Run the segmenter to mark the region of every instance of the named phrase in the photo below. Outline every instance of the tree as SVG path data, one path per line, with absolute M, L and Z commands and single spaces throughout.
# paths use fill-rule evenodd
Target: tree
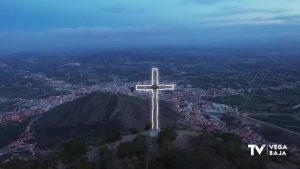
M 173 142 L 177 137 L 177 134 L 175 130 L 173 129 L 167 129 L 167 130 L 160 132 L 159 136 L 157 140 L 158 143 L 162 145 L 162 144 L 169 143 Z
M 24 161 L 22 161 L 17 159 L 15 160 L 10 162 L 5 165 L 5 169 L 29 169 L 29 168 Z
M 141 156 L 146 154 L 148 150 L 148 144 L 147 137 L 143 135 L 139 134 L 141 135 L 137 135 L 132 142 L 132 153 L 136 156 Z
M 121 139 L 121 134 L 119 129 L 112 128 L 114 129 L 109 130 L 106 132 L 106 136 L 105 140 L 108 142 L 113 142 Z
M 101 148 L 100 146 L 99 152 L 100 160 L 101 158 L 100 165 L 100 169 L 107 169 L 114 168 L 112 167 L 114 162 L 115 156 L 114 150 L 112 149 L 110 149 L 106 146 L 102 146 Z
M 148 150 L 148 146 L 147 137 L 143 135 L 137 135 L 133 140 L 132 142 L 124 142 L 120 144 L 117 148 L 117 153 L 120 159 L 125 158 L 127 157 L 130 158 L 134 156 L 142 156 L 146 154 Z
M 87 149 L 84 139 L 80 138 L 76 138 L 74 139 L 73 139 L 65 143 L 63 152 L 64 152 L 65 155 L 77 156 L 81 156 L 82 154 L 86 153 Z
M 94 169 L 95 168 L 93 163 L 88 161 L 85 159 L 83 160 L 81 160 L 79 164 L 78 163 L 76 169 Z
M 130 142 L 124 142 L 120 144 L 117 148 L 117 153 L 118 157 L 122 159 L 126 157 L 130 157 L 132 152 L 131 153 L 132 143 Z
M 150 124 L 146 124 L 144 128 L 145 131 L 147 131 L 151 129 L 151 124 L 149 123 Z

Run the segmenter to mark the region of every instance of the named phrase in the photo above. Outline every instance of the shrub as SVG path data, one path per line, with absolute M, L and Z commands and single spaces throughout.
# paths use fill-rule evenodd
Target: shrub
M 131 142 L 124 142 L 120 144 L 117 148 L 117 153 L 118 157 L 122 159 L 123 158 L 132 156 L 131 155 L 131 150 L 132 146 Z
M 135 156 L 142 156 L 146 154 L 148 150 L 148 146 L 147 137 L 143 135 L 137 135 L 132 142 L 124 142 L 120 144 L 117 148 L 117 153 L 120 159 L 128 157 L 129 158 Z
M 106 133 L 105 141 L 106 140 L 108 142 L 113 142 L 121 139 L 121 134 L 119 129 L 110 129 L 112 130 L 108 130 Z
M 157 140 L 158 143 L 161 144 L 170 143 L 174 141 L 177 137 L 177 135 L 176 131 L 172 129 L 170 129 L 160 132 L 159 136 Z
M 84 139 L 80 138 L 76 138 L 74 139 L 73 139 L 65 143 L 63 152 L 64 152 L 65 155 L 78 156 L 82 155 L 82 154 L 86 153 L 87 149 Z
M 148 150 L 148 144 L 147 137 L 143 135 L 137 135 L 134 139 L 132 143 L 132 153 L 136 156 L 141 156 L 146 154 Z

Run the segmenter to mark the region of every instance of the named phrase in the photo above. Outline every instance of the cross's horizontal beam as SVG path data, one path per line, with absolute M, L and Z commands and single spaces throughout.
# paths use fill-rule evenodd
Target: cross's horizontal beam
M 175 89 L 175 85 L 158 85 L 158 90 L 174 90 Z
M 153 90 L 153 89 L 152 85 L 136 85 L 136 90 Z
M 136 90 L 173 90 L 175 89 L 175 85 L 156 85 L 158 86 L 154 85 L 136 85 Z

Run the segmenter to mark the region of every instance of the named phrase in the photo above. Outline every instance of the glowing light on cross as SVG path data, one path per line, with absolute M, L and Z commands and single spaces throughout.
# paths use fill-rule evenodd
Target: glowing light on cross
M 150 85 L 136 85 L 136 90 L 149 91 L 153 92 L 152 93 L 152 106 L 151 121 L 152 129 L 151 127 L 150 136 L 153 137 L 157 137 L 160 130 L 159 123 L 159 118 L 158 95 L 158 91 L 161 90 L 173 90 L 175 89 L 175 85 L 171 85 L 159 84 L 158 79 L 158 69 L 156 68 L 152 68 L 152 84 Z

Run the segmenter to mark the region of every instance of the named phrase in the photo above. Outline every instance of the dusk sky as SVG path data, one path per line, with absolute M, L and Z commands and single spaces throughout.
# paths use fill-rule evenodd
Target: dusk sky
M 108 1 L 98 0 L 0 0 L 0 51 L 14 51 L 62 50 L 85 49 L 94 49 L 156 47 L 174 46 L 179 47 L 204 47 L 211 46 L 222 47 L 222 45 L 233 46 L 237 44 L 252 45 L 262 45 L 276 41 L 294 44 L 300 37 L 300 0 L 269 0 L 265 1 L 259 0 L 126 0 L 112 0 Z

